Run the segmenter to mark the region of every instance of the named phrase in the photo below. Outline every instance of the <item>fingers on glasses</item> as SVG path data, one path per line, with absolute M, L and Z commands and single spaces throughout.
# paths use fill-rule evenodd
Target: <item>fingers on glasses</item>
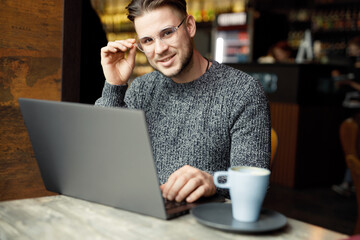
M 121 52 L 125 52 L 135 46 L 135 39 L 128 39 L 124 40 L 119 40 L 111 42 L 108 42 L 107 46 L 104 49 L 105 52 L 110 52 L 115 53 L 121 51 Z

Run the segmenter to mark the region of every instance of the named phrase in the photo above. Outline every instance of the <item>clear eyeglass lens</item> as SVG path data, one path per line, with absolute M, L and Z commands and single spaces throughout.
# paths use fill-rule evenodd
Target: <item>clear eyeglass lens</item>
M 169 28 L 162 30 L 164 31 L 161 31 L 159 35 L 160 35 L 160 39 L 163 40 L 169 39 L 175 35 L 174 33 L 176 32 L 176 28 L 172 27 L 173 28 Z
M 138 40 L 137 45 L 140 51 L 147 52 L 151 52 L 152 50 L 153 52 L 155 39 L 152 37 L 145 37 Z M 164 42 L 168 44 L 172 43 L 172 41 L 174 38 L 177 28 L 175 27 L 170 27 L 172 28 L 167 28 L 161 31 L 158 38 Z

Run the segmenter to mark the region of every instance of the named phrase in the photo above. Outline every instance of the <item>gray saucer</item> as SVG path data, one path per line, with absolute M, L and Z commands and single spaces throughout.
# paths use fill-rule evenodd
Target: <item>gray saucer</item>
M 194 207 L 191 211 L 192 215 L 197 219 L 197 221 L 207 226 L 223 230 L 230 231 L 238 232 L 255 233 L 271 231 L 279 229 L 285 226 L 287 222 L 287 218 L 283 215 L 275 211 L 270 210 L 266 209 L 262 209 L 259 218 L 257 222 L 250 223 L 242 222 L 233 219 L 232 214 L 232 208 L 231 203 L 207 203 Z

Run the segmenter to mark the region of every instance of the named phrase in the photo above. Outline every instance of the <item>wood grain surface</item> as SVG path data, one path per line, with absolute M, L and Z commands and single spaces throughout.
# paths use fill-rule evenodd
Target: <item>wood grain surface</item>
M 62 0 L 34 0 L 30 1 L 12 0 L 1 0 L 0 5 L 0 29 L 1 33 L 0 44 L 0 200 L 34 197 L 52 194 L 46 191 L 43 185 L 24 123 L 18 105 L 18 98 L 22 97 L 55 100 L 60 100 L 61 92 L 61 55 L 62 49 L 61 45 L 62 33 Z

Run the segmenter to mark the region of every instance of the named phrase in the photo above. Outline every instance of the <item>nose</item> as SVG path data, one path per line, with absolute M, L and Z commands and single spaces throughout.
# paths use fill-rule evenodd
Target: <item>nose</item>
M 162 40 L 158 38 L 155 41 L 155 52 L 156 54 L 160 54 L 167 50 L 169 46 Z

